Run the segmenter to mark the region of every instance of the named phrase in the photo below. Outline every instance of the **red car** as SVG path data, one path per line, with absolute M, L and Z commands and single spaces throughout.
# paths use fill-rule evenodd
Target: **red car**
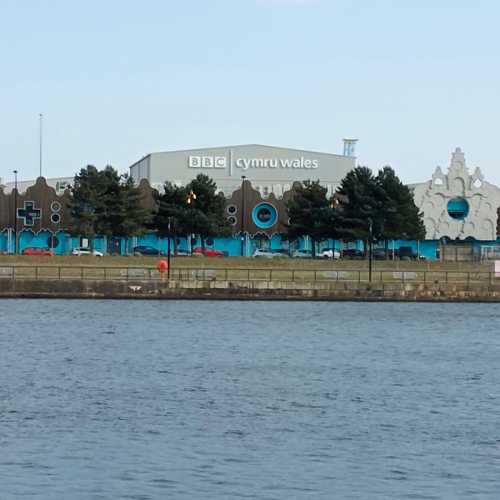
M 197 247 L 193 249 L 193 255 L 202 255 L 206 257 L 221 257 L 227 255 L 224 251 L 208 248 Z
M 52 251 L 48 248 L 44 247 L 27 247 L 22 251 L 23 255 L 42 256 L 52 256 L 54 255 Z

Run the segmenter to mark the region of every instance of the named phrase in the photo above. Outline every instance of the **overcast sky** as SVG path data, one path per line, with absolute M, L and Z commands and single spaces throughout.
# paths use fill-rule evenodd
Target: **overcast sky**
M 358 162 L 375 169 L 390 163 L 405 182 L 427 181 L 437 164 L 448 167 L 450 152 L 458 145 L 464 150 L 470 167 L 480 166 L 488 180 L 500 185 L 500 151 L 497 145 L 500 111 L 499 26 L 500 2 L 487 0 L 178 0 L 44 0 L 0 0 L 0 138 L 1 156 L 0 177 L 11 181 L 13 168 L 19 169 L 21 179 L 35 178 L 38 172 L 38 113 L 44 113 L 44 173 L 45 177 L 73 175 L 81 166 L 111 164 L 121 171 L 149 152 L 198 147 L 255 143 L 341 153 L 343 136 L 359 138 Z

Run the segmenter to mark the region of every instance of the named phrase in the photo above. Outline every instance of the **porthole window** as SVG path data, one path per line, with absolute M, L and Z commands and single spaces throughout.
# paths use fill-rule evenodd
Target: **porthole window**
M 56 201 L 55 201 L 51 203 L 51 211 L 55 212 L 59 212 L 60 211 L 62 207 L 60 202 Z
M 270 228 L 276 224 L 278 217 L 277 211 L 275 207 L 269 203 L 260 203 L 253 209 L 252 214 L 252 219 L 254 224 L 258 227 L 262 229 L 266 229 Z
M 55 224 L 59 224 L 61 220 L 61 217 L 59 213 L 55 213 L 51 214 L 51 222 Z
M 231 215 L 235 215 L 237 213 L 237 209 L 236 205 L 231 204 L 233 205 L 227 205 L 227 213 Z
M 233 216 L 229 216 L 228 219 L 228 221 L 231 226 L 235 226 L 237 222 L 236 218 Z
M 461 198 L 453 198 L 448 202 L 447 206 L 447 210 L 449 215 L 452 219 L 459 220 L 464 220 L 467 216 L 469 212 L 469 204 L 465 199 Z

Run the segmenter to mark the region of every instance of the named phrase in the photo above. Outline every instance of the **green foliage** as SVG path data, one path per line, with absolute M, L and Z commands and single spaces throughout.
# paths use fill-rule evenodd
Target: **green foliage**
M 413 195 L 409 188 L 401 182 L 391 167 L 385 166 L 377 175 L 376 181 L 380 187 L 384 190 L 387 200 L 384 212 L 385 222 L 381 237 L 386 240 L 397 239 L 413 239 L 420 240 L 425 238 L 425 227 L 422 218 L 422 216 L 414 202 Z
M 72 227 L 73 233 L 89 238 L 93 238 L 97 233 L 98 222 L 103 209 L 102 199 L 99 187 L 100 183 L 99 178 L 99 173 L 95 166 L 90 165 L 85 168 L 82 168 L 79 173 L 75 175 L 72 190 L 72 198 L 70 204 L 70 211 L 74 221 Z
M 74 233 L 92 239 L 97 235 L 130 237 L 141 234 L 145 229 L 148 218 L 147 210 L 142 207 L 140 190 L 134 185 L 133 180 L 126 175 L 121 176 L 112 166 L 106 166 L 101 172 L 95 167 L 90 165 L 83 169 L 75 176 L 70 205 L 71 214 L 74 220 L 73 229 Z
M 230 235 L 230 228 L 227 223 L 225 215 L 225 196 L 221 193 L 217 193 L 216 183 L 210 178 L 204 174 L 200 174 L 185 187 L 175 186 L 167 181 L 164 186 L 164 192 L 158 196 L 159 210 L 155 217 L 153 225 L 158 230 L 160 235 L 164 236 L 168 234 L 168 221 L 170 217 L 172 230 L 177 234 L 185 236 L 192 234 L 199 235 L 203 240 L 208 237 Z
M 294 185 L 293 195 L 287 204 L 289 219 L 290 219 L 288 233 L 289 239 L 293 240 L 299 237 L 309 236 L 313 243 L 313 254 L 315 254 L 316 243 L 324 240 L 330 237 L 336 237 L 337 219 L 337 214 L 333 208 L 331 203 L 327 197 L 327 189 L 320 185 L 319 181 L 304 181 L 306 182 Z
M 337 192 L 344 200 L 339 210 L 339 231 L 344 239 L 357 239 L 368 240 L 370 221 L 372 222 L 373 232 L 373 237 L 380 240 L 401 239 L 425 239 L 425 230 L 422 219 L 414 202 L 412 194 L 408 187 L 403 184 L 390 167 L 384 167 L 375 177 L 367 167 L 358 167 L 346 175 Z
M 370 169 L 366 167 L 358 167 L 348 173 L 341 183 L 340 187 L 337 191 L 345 201 L 341 206 L 341 210 L 339 210 L 340 226 L 340 232 L 345 239 L 353 239 L 368 240 L 369 234 L 370 221 L 372 222 L 373 230 L 373 234 L 380 234 L 383 226 L 383 213 L 384 207 L 387 201 L 385 193 L 376 181 Z

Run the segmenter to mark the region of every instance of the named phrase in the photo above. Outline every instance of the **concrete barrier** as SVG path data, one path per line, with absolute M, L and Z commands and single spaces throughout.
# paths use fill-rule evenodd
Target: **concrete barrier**
M 290 300 L 399 301 L 462 301 L 500 302 L 500 285 L 477 284 L 415 283 L 362 283 L 327 281 L 305 282 L 275 281 L 243 281 L 216 281 L 207 276 L 206 280 L 167 281 L 133 280 L 123 281 L 95 280 L 89 281 L 81 280 L 5 279 L 0 281 L 0 298 L 26 297 L 33 298 L 117 298 L 150 299 L 197 299 Z

